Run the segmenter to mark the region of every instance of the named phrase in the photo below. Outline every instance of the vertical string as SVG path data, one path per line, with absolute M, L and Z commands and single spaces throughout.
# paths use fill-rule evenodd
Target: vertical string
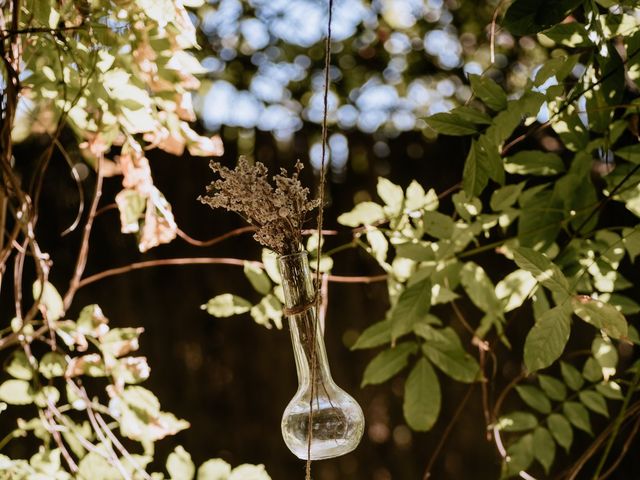
M 326 167 L 325 169 L 328 129 L 328 97 L 330 82 L 330 67 L 332 27 L 333 0 L 329 0 L 328 7 L 328 18 L 327 33 L 325 45 L 324 82 L 321 156 L 319 191 L 318 195 L 320 200 L 317 221 L 317 233 L 318 239 L 316 273 L 316 292 L 320 289 L 322 278 L 320 270 L 322 249 L 322 233 L 326 176 Z M 310 404 L 308 423 L 308 435 L 306 469 L 305 480 L 311 480 L 311 448 L 313 432 L 313 402 L 315 395 L 317 369 L 316 346 L 316 335 L 318 335 L 318 321 L 320 313 L 320 295 L 316 295 L 316 302 L 315 306 L 316 312 L 313 328 L 311 357 L 312 361 L 311 370 L 311 379 Z

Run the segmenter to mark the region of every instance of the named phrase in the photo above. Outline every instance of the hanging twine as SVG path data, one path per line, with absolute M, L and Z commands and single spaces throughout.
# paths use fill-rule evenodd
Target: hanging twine
M 320 174 L 319 191 L 319 207 L 317 221 L 317 230 L 318 240 L 316 274 L 316 292 L 320 290 L 322 272 L 320 270 L 322 250 L 322 232 L 324 208 L 324 203 L 326 176 L 326 168 L 325 170 L 328 126 L 328 97 L 330 82 L 330 64 L 331 48 L 333 0 L 329 0 L 327 34 L 325 45 L 324 84 L 322 132 L 322 144 Z M 307 450 L 306 471 L 305 480 L 311 480 L 311 449 L 313 430 L 313 401 L 315 393 L 317 369 L 317 362 L 315 349 L 318 321 L 320 313 L 320 306 L 319 295 L 316 293 L 315 300 L 314 304 L 316 311 L 311 341 L 312 341 L 312 347 L 311 356 L 312 360 L 311 371 L 311 387 L 310 404 L 308 424 L 308 439 Z

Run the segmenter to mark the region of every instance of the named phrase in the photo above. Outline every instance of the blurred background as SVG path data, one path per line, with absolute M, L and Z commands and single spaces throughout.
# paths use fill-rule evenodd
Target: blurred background
M 515 95 L 545 59 L 556 54 L 542 36 L 516 39 L 497 25 L 495 32 L 495 59 L 490 58 L 491 23 L 497 0 L 335 0 L 329 108 L 329 143 L 326 228 L 339 228 L 335 217 L 360 201 L 374 197 L 377 176 L 383 176 L 406 188 L 412 178 L 440 193 L 459 183 L 468 139 L 437 138 L 423 118 L 464 103 L 471 95 L 464 76 L 485 71 Z M 273 480 L 303 478 L 305 465 L 288 451 L 280 435 L 280 416 L 298 386 L 288 330 L 267 329 L 254 323 L 248 314 L 226 319 L 214 319 L 199 307 L 211 297 L 229 292 L 254 300 L 258 298 L 239 268 L 228 266 L 188 266 L 148 269 L 106 279 L 79 291 L 74 305 L 99 304 L 114 326 L 142 326 L 141 353 L 147 356 L 153 373 L 145 385 L 159 396 L 165 409 L 191 422 L 191 428 L 158 444 L 160 460 L 180 443 L 193 455 L 196 464 L 218 455 L 231 463 L 264 463 Z M 220 162 L 232 167 L 240 154 L 264 163 L 272 170 L 291 167 L 298 158 L 304 162 L 303 182 L 316 192 L 320 162 L 324 50 L 328 3 L 318 0 L 209 0 L 191 18 L 198 28 L 201 50 L 197 53 L 204 67 L 199 94 L 193 97 L 200 133 L 220 133 L 226 149 Z M 335 381 L 357 399 L 365 411 L 367 426 L 360 448 L 347 456 L 313 464 L 315 480 L 409 480 L 422 478 L 425 468 L 467 387 L 443 378 L 443 413 L 432 432 L 417 435 L 405 425 L 402 415 L 402 377 L 382 386 L 359 388 L 363 370 L 376 351 L 350 352 L 349 347 L 366 327 L 383 318 L 387 307 L 385 283 L 366 285 L 331 284 L 325 339 Z M 213 178 L 207 159 L 172 156 L 155 150 L 148 153 L 155 183 L 170 202 L 180 229 L 202 241 L 244 225 L 239 217 L 201 205 L 196 199 Z M 133 236 L 120 234 L 117 210 L 107 210 L 96 219 L 86 275 L 136 261 L 160 258 L 199 256 L 259 259 L 260 249 L 248 234 L 210 247 L 198 248 L 178 239 L 141 255 Z M 479 387 L 475 390 L 436 463 L 432 479 L 496 479 L 501 466 L 493 444 L 486 442 Z M 61 180 L 43 194 L 39 234 L 55 261 L 52 282 L 68 280 L 81 232 L 60 237 L 76 214 L 77 190 L 64 161 L 54 161 L 47 175 Z M 334 273 L 341 275 L 370 275 L 380 273 L 376 262 L 361 251 L 349 250 L 336 255 Z M 640 478 L 631 453 L 614 479 Z M 507 360 L 497 376 L 498 385 L 507 383 L 521 366 Z M 106 180 L 104 202 L 109 204 L 120 189 L 120 177 Z M 350 241 L 351 233 L 342 227 L 339 236 L 328 238 L 326 249 Z M 530 141 L 553 151 L 557 141 L 544 132 Z M 22 159 L 42 147 L 33 142 L 19 146 Z M 512 343 L 520 346 L 528 325 L 521 331 L 515 326 Z M 578 439 L 573 452 L 590 443 L 587 437 Z M 85 182 L 88 196 L 93 182 Z M 639 284 L 633 273 L 626 277 Z M 545 107 L 538 120 L 545 121 Z

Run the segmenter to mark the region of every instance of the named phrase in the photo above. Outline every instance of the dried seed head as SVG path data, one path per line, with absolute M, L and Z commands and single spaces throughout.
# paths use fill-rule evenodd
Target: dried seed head
M 220 179 L 214 181 L 206 188 L 209 195 L 198 197 L 201 202 L 215 208 L 221 208 L 238 213 L 257 229 L 254 238 L 261 244 L 282 255 L 296 252 L 302 250 L 302 226 L 308 213 L 318 206 L 318 200 L 308 200 L 309 189 L 302 186 L 299 180 L 299 175 L 303 167 L 301 162 L 297 162 L 290 177 L 285 169 L 273 177 L 274 186 L 269 182 L 267 168 L 261 163 L 251 164 L 241 156 L 235 169 L 229 169 L 216 162 L 211 162 L 210 166 L 214 172 L 220 175 Z

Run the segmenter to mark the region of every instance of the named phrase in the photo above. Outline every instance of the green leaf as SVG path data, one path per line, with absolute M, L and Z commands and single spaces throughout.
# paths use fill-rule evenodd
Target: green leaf
M 384 382 L 398 373 L 407 365 L 409 356 L 417 351 L 417 345 L 413 342 L 404 342 L 381 352 L 368 364 L 363 375 L 361 387 L 373 384 L 379 384 Z
M 60 377 L 64 376 L 67 366 L 67 362 L 64 356 L 57 352 L 47 352 L 42 358 L 39 364 L 39 371 L 45 378 L 50 379 L 56 377 Z
M 505 463 L 507 474 L 508 476 L 516 475 L 530 467 L 534 457 L 533 450 L 533 438 L 531 434 L 528 434 L 523 436 L 516 442 L 507 448 L 507 455 L 505 459 Z
M 386 260 L 388 251 L 388 242 L 386 236 L 380 230 L 374 229 L 369 229 L 366 234 L 367 241 L 370 246 L 370 253 L 379 263 L 384 264 Z
M 479 198 L 470 196 L 463 190 L 452 195 L 452 198 L 456 212 L 460 215 L 462 219 L 468 222 L 471 221 L 472 217 L 478 216 L 482 211 L 482 203 Z
M 423 187 L 415 180 L 412 181 L 407 188 L 405 194 L 405 207 L 408 211 L 427 210 L 433 211 L 438 209 L 439 201 L 437 194 L 433 188 L 432 188 L 425 192 Z
M 263 465 L 242 464 L 233 469 L 230 475 L 227 480 L 271 480 L 271 478 L 266 471 Z
M 206 309 L 209 314 L 216 317 L 229 317 L 233 315 L 240 314 L 247 312 L 251 309 L 252 306 L 250 302 L 242 298 L 232 294 L 226 293 L 217 296 L 209 300 L 206 304 L 201 306 L 202 309 Z
M 404 193 L 402 188 L 383 177 L 378 177 L 377 192 L 379 196 L 393 214 L 399 213 L 402 209 L 404 198 Z
M 451 114 L 460 119 L 464 121 L 470 122 L 474 124 L 483 125 L 490 125 L 492 121 L 491 117 L 485 113 L 475 108 L 466 106 L 461 106 L 451 110 Z
M 622 314 L 613 306 L 587 296 L 577 296 L 572 298 L 572 306 L 575 314 L 586 322 L 602 330 L 609 336 L 613 338 L 617 338 L 626 337 L 628 333 L 628 328 L 626 320 Z
M 33 402 L 33 395 L 29 384 L 30 383 L 24 380 L 13 379 L 6 381 L 0 385 L 0 400 L 12 405 L 26 405 Z
M 177 446 L 174 450 L 168 457 L 166 464 L 166 468 L 172 480 L 192 480 L 195 474 L 195 467 L 191 458 L 191 455 L 181 446 Z
M 499 430 L 509 432 L 518 432 L 530 430 L 537 428 L 538 422 L 534 414 L 527 412 L 517 411 L 500 417 L 496 426 Z
M 452 113 L 437 113 L 425 119 L 425 122 L 438 133 L 453 136 L 462 136 L 471 135 L 477 133 L 478 131 L 476 127 L 472 122 Z
M 567 17 L 569 13 L 582 3 L 583 0 L 515 0 L 506 11 L 502 25 L 514 35 L 522 36 L 534 34 L 561 22 Z
M 436 374 L 433 368 L 427 359 L 421 358 L 416 364 L 409 375 L 405 384 L 405 390 L 403 406 L 403 413 L 408 425 L 415 431 L 427 431 L 431 429 L 437 420 L 440 412 L 441 398 L 440 385 Z
M 554 242 L 561 228 L 561 222 L 564 218 L 564 208 L 562 196 L 556 184 L 551 192 L 544 186 L 531 188 L 523 192 L 519 201 L 522 207 L 518 224 L 518 238 L 521 245 L 525 247 L 547 248 Z
M 560 83 L 570 74 L 580 58 L 580 54 L 577 54 L 569 56 L 558 56 L 548 60 L 542 64 L 535 77 L 534 85 L 539 86 L 543 85 L 547 80 L 553 77 Z
M 205 462 L 198 468 L 197 475 L 197 480 L 227 480 L 231 472 L 231 467 L 228 463 L 221 459 L 210 459 Z
M 26 355 L 23 350 L 15 350 L 4 370 L 10 375 L 15 378 L 23 380 L 31 380 L 33 376 L 33 372 Z
M 537 427 L 533 434 L 533 450 L 534 456 L 540 463 L 543 467 L 547 475 L 554 461 L 556 450 L 555 443 L 552 436 L 546 428 L 542 427 Z
M 512 206 L 518 198 L 524 187 L 525 183 L 523 182 L 517 184 L 508 185 L 493 192 L 491 198 L 490 205 L 493 211 L 502 211 Z
M 487 169 L 482 163 L 484 155 L 483 156 L 475 140 L 472 140 L 468 155 L 465 161 L 463 172 L 463 187 L 465 192 L 470 196 L 479 195 L 484 189 L 488 183 L 489 175 Z
M 107 454 L 104 447 L 100 446 L 96 452 L 90 452 L 80 460 L 78 475 L 81 480 L 91 480 L 95 479 L 108 480 L 118 480 L 122 478 L 122 476 L 116 468 L 110 464 Z
M 420 324 L 415 326 L 415 333 L 426 340 L 422 347 L 425 356 L 447 375 L 460 382 L 469 383 L 476 381 L 479 377 L 479 366 L 475 358 L 465 351 L 457 334 L 450 326 L 442 329 L 438 329 L 426 324 Z
M 513 252 L 515 261 L 518 266 L 534 275 L 537 281 L 550 290 L 558 293 L 569 294 L 570 290 L 569 284 L 566 278 L 559 268 L 544 255 L 530 248 L 524 247 L 517 247 Z
M 561 23 L 541 33 L 560 45 L 572 48 L 593 46 L 593 45 L 588 36 L 588 33 L 584 25 L 578 22 L 575 21 L 567 23 Z
M 577 428 L 591 434 L 592 434 L 588 410 L 581 404 L 576 402 L 565 402 L 563 405 L 563 412 L 569 422 Z
M 250 282 L 254 289 L 259 293 L 265 295 L 271 291 L 272 284 L 268 276 L 263 269 L 252 262 L 244 261 L 244 271 L 245 275 Z
M 552 128 L 564 144 L 567 149 L 576 152 L 586 149 L 588 143 L 590 138 L 589 132 L 580 119 L 577 114 L 576 108 L 571 106 L 555 118 L 557 119 L 552 123 Z
M 504 303 L 504 312 L 509 312 L 521 306 L 524 302 L 535 290 L 537 282 L 531 273 L 522 269 L 518 269 L 509 274 L 496 285 L 495 290 L 496 297 Z
M 528 385 L 522 385 L 514 387 L 521 399 L 529 406 L 542 413 L 547 414 L 551 413 L 551 404 L 549 400 L 541 390 L 534 386 Z
M 640 144 L 635 144 L 626 146 L 616 150 L 615 155 L 623 159 L 635 164 L 640 164 Z
M 362 332 L 355 343 L 351 348 L 352 350 L 373 348 L 391 342 L 391 320 L 383 320 L 372 325 Z
M 504 168 L 508 173 L 522 175 L 551 176 L 564 172 L 565 168 L 561 158 L 556 153 L 547 153 L 536 150 L 530 151 L 521 151 L 512 156 L 505 158 L 504 163 Z
M 568 420 L 563 416 L 553 412 L 547 419 L 547 425 L 557 443 L 568 452 L 573 441 L 573 430 Z
M 631 262 L 634 263 L 636 258 L 640 253 L 640 228 L 637 227 L 632 229 L 628 228 L 623 229 L 622 236 L 622 241 L 624 246 L 627 251 Z
M 500 314 L 502 306 L 495 293 L 495 287 L 482 267 L 473 262 L 467 262 L 460 272 L 460 281 L 472 302 L 480 309 L 484 312 Z
M 455 224 L 451 217 L 435 211 L 426 211 L 423 216 L 425 232 L 433 237 L 440 239 L 450 239 L 453 234 Z
M 601 367 L 593 357 L 589 357 L 585 363 L 583 367 L 582 373 L 584 378 L 591 383 L 600 381 L 603 377 L 603 373 Z
M 557 360 L 563 352 L 570 335 L 571 326 L 570 321 L 571 316 L 569 311 L 562 306 L 557 306 L 552 309 L 544 313 L 537 321 L 526 337 L 524 349 L 524 361 L 527 369 L 531 372 L 545 368 L 549 366 Z
M 568 387 L 575 391 L 579 391 L 584 383 L 583 378 L 579 371 L 571 365 L 565 362 L 561 362 L 561 370 L 562 376 L 565 382 Z
M 603 395 L 595 391 L 591 390 L 587 390 L 579 392 L 579 398 L 581 403 L 594 412 L 602 415 L 608 418 L 609 414 L 606 401 Z
M 607 382 L 600 383 L 595 386 L 597 391 L 607 398 L 615 400 L 624 400 L 624 395 L 622 394 L 622 390 L 619 384 L 613 381 L 609 381 Z
M 497 83 L 487 76 L 469 75 L 469 79 L 473 93 L 490 108 L 495 111 L 503 110 L 507 105 L 507 97 L 505 91 Z
M 372 225 L 384 219 L 385 217 L 384 209 L 377 203 L 367 201 L 359 203 L 349 212 L 340 215 L 337 220 L 340 224 L 351 227 L 356 227 L 362 225 Z
M 251 307 L 250 314 L 253 319 L 257 324 L 262 325 L 269 329 L 272 327 L 270 320 L 278 329 L 282 329 L 282 318 L 283 316 L 282 305 L 276 296 L 272 294 L 264 296 L 258 304 Z
M 427 278 L 417 282 L 406 288 L 400 295 L 397 302 L 390 312 L 390 316 L 392 324 L 392 340 L 398 338 L 402 332 L 410 331 L 416 323 L 426 316 L 430 308 L 432 282 Z
M 567 391 L 564 383 L 557 379 L 548 375 L 538 374 L 538 381 L 542 389 L 547 395 L 551 400 L 562 401 L 566 398 Z
M 33 296 L 34 300 L 40 300 L 40 306 L 45 308 L 48 321 L 55 321 L 61 318 L 64 314 L 64 307 L 62 299 L 55 287 L 50 282 L 45 282 L 43 290 L 42 288 L 40 280 L 36 280 L 33 285 Z

